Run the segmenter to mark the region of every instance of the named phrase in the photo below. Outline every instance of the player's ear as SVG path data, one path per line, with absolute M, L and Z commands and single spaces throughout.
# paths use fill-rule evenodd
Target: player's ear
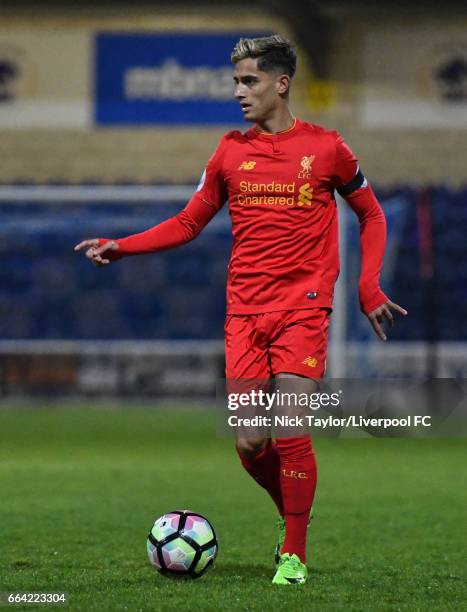
M 276 86 L 277 93 L 280 95 L 285 95 L 288 93 L 290 86 L 290 78 L 288 75 L 284 74 L 277 77 Z

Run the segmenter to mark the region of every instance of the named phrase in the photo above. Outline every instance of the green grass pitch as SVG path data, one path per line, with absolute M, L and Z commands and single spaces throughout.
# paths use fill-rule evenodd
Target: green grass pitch
M 252 611 L 275 610 L 393 610 L 422 611 L 467 609 L 465 515 L 467 504 L 465 440 L 353 439 L 322 439 L 315 442 L 319 465 L 319 481 L 309 547 L 310 583 L 297 587 L 272 587 L 275 512 L 267 495 L 242 471 L 231 441 L 216 437 L 213 413 L 181 409 L 161 410 L 131 407 L 111 409 L 76 406 L 60 409 L 48 407 L 1 409 L 0 418 L 0 591 L 66 591 L 70 597 L 70 610 Z M 206 515 L 217 529 L 221 549 L 214 568 L 198 581 L 173 581 L 156 574 L 146 558 L 146 535 L 155 517 L 176 508 L 189 508 Z

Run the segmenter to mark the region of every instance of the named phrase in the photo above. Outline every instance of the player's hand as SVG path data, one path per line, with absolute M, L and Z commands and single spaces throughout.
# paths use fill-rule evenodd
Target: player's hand
M 367 316 L 377 336 L 383 341 L 387 341 L 387 337 L 383 329 L 384 322 L 388 321 L 391 328 L 394 326 L 394 318 L 391 309 L 404 316 L 408 314 L 406 310 L 400 306 L 388 300 L 386 303 L 371 312 Z
M 114 241 L 110 240 L 99 246 L 100 239 L 91 239 L 85 240 L 75 246 L 73 251 L 80 251 L 86 248 L 85 256 L 97 266 L 103 266 L 110 263 L 111 259 L 105 257 L 105 253 L 110 251 L 113 252 L 117 252 L 119 248 L 118 244 Z

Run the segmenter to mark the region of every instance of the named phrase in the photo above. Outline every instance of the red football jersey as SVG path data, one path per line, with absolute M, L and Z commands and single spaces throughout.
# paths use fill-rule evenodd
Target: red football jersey
M 385 247 L 386 229 L 384 215 L 371 189 L 359 171 L 357 159 L 338 133 L 296 119 L 291 129 L 275 134 L 263 133 L 253 128 L 244 133 L 233 131 L 226 134 L 208 163 L 197 191 L 183 211 L 175 217 L 143 233 L 118 240 L 121 255 L 158 251 L 185 243 L 194 238 L 228 199 L 233 233 L 233 246 L 228 270 L 227 309 L 228 314 L 252 314 L 284 310 L 307 309 L 311 307 L 331 307 L 335 282 L 339 273 L 338 222 L 334 191 L 339 189 L 360 218 L 362 251 L 362 271 L 359 285 L 362 310 L 369 312 L 388 300 L 379 287 L 379 275 Z

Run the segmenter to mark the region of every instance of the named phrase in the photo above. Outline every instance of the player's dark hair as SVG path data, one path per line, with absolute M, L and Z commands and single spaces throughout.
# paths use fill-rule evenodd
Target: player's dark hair
M 258 58 L 257 64 L 259 69 L 265 72 L 279 72 L 287 74 L 291 78 L 294 76 L 296 69 L 297 56 L 290 42 L 279 35 L 272 35 L 272 36 L 256 38 L 241 38 L 235 46 L 231 55 L 232 62 L 235 63 L 243 59 L 250 58 Z

